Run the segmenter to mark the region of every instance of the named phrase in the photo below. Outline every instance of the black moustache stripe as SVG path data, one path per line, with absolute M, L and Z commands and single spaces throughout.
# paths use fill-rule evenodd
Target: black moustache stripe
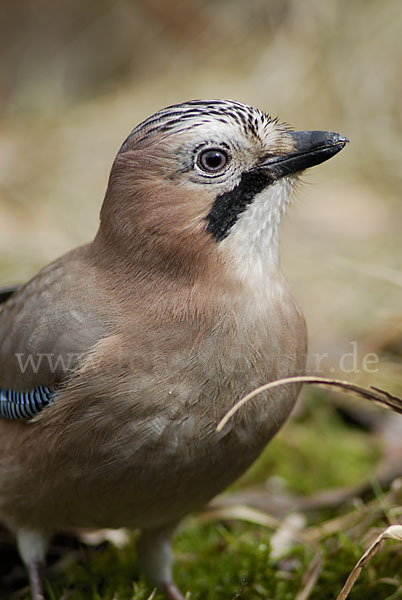
M 269 185 L 275 181 L 274 177 L 266 170 L 260 169 L 255 170 L 243 173 L 239 184 L 233 189 L 217 196 L 206 218 L 207 222 L 207 231 L 219 242 L 227 237 L 231 229 L 238 219 L 240 214 L 246 210 L 247 206 L 253 202 L 254 197 Z

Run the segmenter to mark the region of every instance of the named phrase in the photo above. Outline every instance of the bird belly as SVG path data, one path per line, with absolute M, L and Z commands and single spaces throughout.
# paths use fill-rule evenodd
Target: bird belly
M 267 381 L 303 372 L 305 359 L 304 339 L 294 335 L 295 343 L 287 346 L 285 353 L 281 353 L 281 340 L 276 338 L 274 348 L 271 343 L 250 346 L 248 338 L 244 344 L 220 344 L 219 339 L 209 339 L 208 348 L 198 348 L 196 359 L 189 353 L 187 362 L 179 356 L 180 371 L 173 355 L 159 372 L 119 381 L 120 396 L 95 395 L 78 401 L 66 395 L 43 413 L 43 417 L 30 425 L 0 421 L 0 518 L 13 529 L 21 527 L 57 530 L 72 527 L 106 527 L 157 528 L 175 523 L 186 514 L 200 507 L 238 478 L 253 462 L 289 415 L 298 394 L 297 386 L 282 387 L 260 395 L 240 410 L 220 433 L 216 429 L 219 421 L 241 396 Z M 102 381 L 107 380 L 107 373 L 102 373 Z M 117 381 L 115 371 L 110 381 Z
M 8 469 L 0 487 L 0 519 L 4 514 L 11 527 L 43 527 L 44 522 L 51 531 L 73 527 L 109 527 L 153 528 L 176 522 L 186 514 L 200 507 L 238 478 L 254 461 L 287 417 L 295 401 L 297 393 L 296 388 L 253 400 L 253 405 L 233 419 L 219 434 L 216 427 L 225 410 L 213 417 L 209 415 L 190 414 L 175 419 L 172 414 L 151 418 L 152 423 L 129 422 L 109 431 L 94 432 L 100 441 L 88 451 L 83 440 L 80 448 L 75 441 L 66 439 L 46 457 L 38 455 L 30 466 L 30 457 L 18 472 Z

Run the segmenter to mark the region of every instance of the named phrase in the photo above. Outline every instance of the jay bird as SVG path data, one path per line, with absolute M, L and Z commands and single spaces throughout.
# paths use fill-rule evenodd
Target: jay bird
M 289 415 L 297 397 L 298 386 L 277 388 L 246 404 L 219 433 L 215 427 L 232 405 L 250 390 L 275 379 L 304 373 L 306 353 L 305 321 L 278 266 L 278 229 L 299 172 L 325 161 L 340 151 L 348 140 L 335 132 L 295 131 L 261 111 L 237 102 L 196 100 L 163 109 L 135 128 L 123 143 L 112 166 L 97 233 L 92 242 L 71 251 L 43 269 L 25 285 L 1 292 L 0 331 L 0 521 L 16 535 L 20 555 L 28 570 L 34 600 L 43 599 L 40 571 L 44 563 L 48 540 L 55 531 L 68 528 L 139 528 L 141 532 L 138 543 L 139 563 L 146 577 L 172 600 L 184 599 L 172 578 L 171 534 L 179 520 L 211 499 L 248 469 Z

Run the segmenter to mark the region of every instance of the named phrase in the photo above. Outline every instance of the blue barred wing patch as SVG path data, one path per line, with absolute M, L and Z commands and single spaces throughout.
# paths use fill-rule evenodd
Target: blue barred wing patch
M 53 402 L 56 392 L 55 388 L 50 388 L 46 386 L 39 386 L 29 392 L 18 392 L 11 390 L 0 388 L 0 418 L 4 418 L 12 420 L 27 420 L 31 419 L 40 413 L 45 408 Z

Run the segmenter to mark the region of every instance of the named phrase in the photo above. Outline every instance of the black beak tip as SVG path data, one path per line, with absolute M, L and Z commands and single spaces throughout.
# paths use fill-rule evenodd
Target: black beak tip
M 342 150 L 349 141 L 349 139 L 339 133 L 324 131 L 303 131 L 292 133 L 296 143 L 296 148 L 293 155 L 294 161 L 293 167 L 298 170 L 302 170 L 324 162 Z
M 329 135 L 333 136 L 333 142 L 334 144 L 338 144 L 342 147 L 344 147 L 347 143 L 351 142 L 350 141 L 347 137 L 337 133 L 332 133 Z
M 296 152 L 297 151 L 303 152 L 311 150 L 316 150 L 320 148 L 340 145 L 342 147 L 349 142 L 349 139 L 339 133 L 327 131 L 301 131 L 299 132 L 293 132 L 292 134 L 297 144 Z

